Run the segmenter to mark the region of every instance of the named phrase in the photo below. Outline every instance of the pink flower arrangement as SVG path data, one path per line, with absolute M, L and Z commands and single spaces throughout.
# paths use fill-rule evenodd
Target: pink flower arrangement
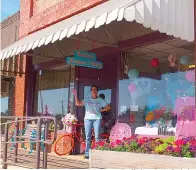
M 75 115 L 74 115 L 70 113 L 67 114 L 60 120 L 64 123 L 62 124 L 69 125 L 73 125 L 77 124 L 77 120 L 78 121 Z

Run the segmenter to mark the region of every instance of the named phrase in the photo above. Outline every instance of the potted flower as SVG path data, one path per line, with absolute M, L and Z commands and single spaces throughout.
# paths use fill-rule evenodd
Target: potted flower
M 63 122 L 64 128 L 62 129 L 66 130 L 66 132 L 70 133 L 74 133 L 73 132 L 75 128 L 75 124 L 76 125 L 78 120 L 77 120 L 76 116 L 70 113 L 66 114 L 61 120 Z

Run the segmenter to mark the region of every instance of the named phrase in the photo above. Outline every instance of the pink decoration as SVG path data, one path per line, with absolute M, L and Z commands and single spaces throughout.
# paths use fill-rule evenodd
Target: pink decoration
M 176 65 L 176 57 L 172 55 L 169 55 L 168 58 L 169 64 L 170 62 L 170 67 L 175 67 Z
M 129 125 L 124 123 L 118 123 L 112 127 L 110 134 L 110 140 L 111 142 L 115 142 L 117 139 L 120 140 L 121 140 L 125 137 L 127 138 L 132 136 L 132 134 L 131 129 Z
M 182 137 L 196 137 L 196 120 L 190 121 L 186 121 L 179 119 L 179 115 L 180 117 L 182 114 L 183 109 L 188 106 L 194 106 L 195 109 L 195 97 L 186 97 L 185 99 L 183 98 L 177 98 L 176 102 L 175 103 L 174 114 L 177 115 L 178 120 L 177 118 L 176 131 L 176 138 L 177 140 Z
M 77 91 L 74 89 L 72 89 L 72 93 L 75 97 L 77 95 Z
M 156 58 L 155 58 L 151 60 L 150 63 L 152 67 L 158 67 L 160 64 L 159 60 Z
M 135 92 L 136 90 L 136 85 L 132 83 L 128 86 L 129 93 L 130 92 Z
M 178 121 L 188 121 L 186 120 L 191 121 L 196 121 L 196 110 L 195 106 L 185 106 L 182 110 L 180 115 L 178 117 Z
M 195 82 L 195 70 L 191 70 L 191 71 L 186 72 L 185 77 L 187 81 L 191 82 Z

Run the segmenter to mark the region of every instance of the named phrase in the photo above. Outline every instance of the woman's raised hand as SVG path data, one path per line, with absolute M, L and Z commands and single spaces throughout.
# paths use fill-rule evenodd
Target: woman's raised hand
M 72 89 L 72 92 L 75 97 L 77 95 L 77 91 L 74 89 Z

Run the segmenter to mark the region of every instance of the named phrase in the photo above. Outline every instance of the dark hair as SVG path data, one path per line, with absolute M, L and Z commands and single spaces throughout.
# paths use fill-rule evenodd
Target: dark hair
M 98 96 L 104 100 L 105 99 L 105 95 L 103 93 Z
M 90 89 L 91 91 L 94 86 L 97 90 L 98 92 L 98 87 L 96 85 L 92 85 Z

